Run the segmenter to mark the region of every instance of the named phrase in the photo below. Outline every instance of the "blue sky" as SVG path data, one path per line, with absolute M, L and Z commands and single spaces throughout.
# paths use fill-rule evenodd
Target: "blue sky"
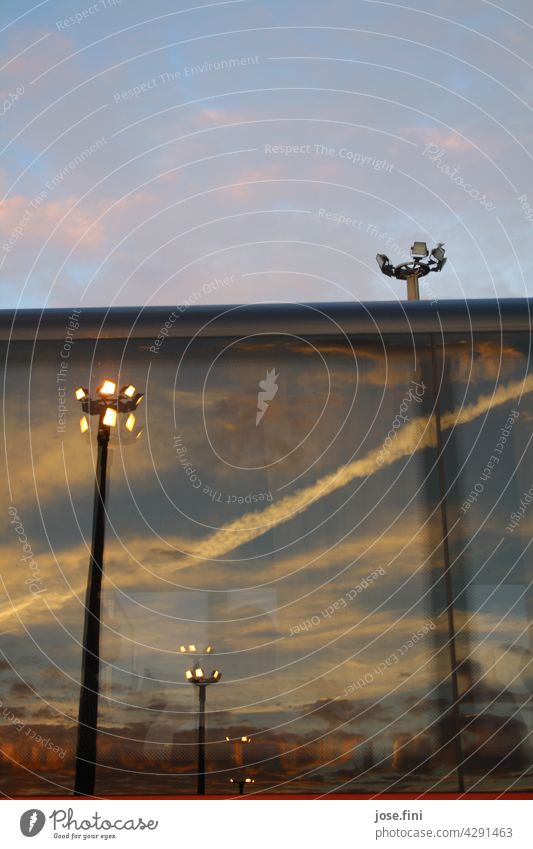
M 332 3 L 241 0 L 214 3 L 110 0 L 35 3 L 4 1 L 0 12 L 1 50 L 0 271 L 3 307 L 75 306 L 236 302 L 401 299 L 404 285 L 381 276 L 374 259 L 378 250 L 401 262 L 414 238 L 445 242 L 450 260 L 441 275 L 427 278 L 422 297 L 505 297 L 531 294 L 533 189 L 530 51 L 533 11 L 527 2 L 492 3 L 481 0 L 400 3 L 365 0 Z

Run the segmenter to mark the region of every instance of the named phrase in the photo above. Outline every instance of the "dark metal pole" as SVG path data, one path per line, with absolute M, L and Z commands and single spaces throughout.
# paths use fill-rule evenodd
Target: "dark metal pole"
M 443 449 L 438 379 L 435 343 L 433 334 L 431 338 L 433 383 L 435 395 L 435 410 L 439 487 L 442 536 L 442 545 L 446 599 L 449 649 L 450 657 L 452 692 L 453 703 L 451 712 L 453 727 L 458 785 L 458 791 L 463 794 L 465 787 L 461 730 L 461 720 L 459 706 L 459 697 L 457 671 L 456 635 L 454 617 L 454 597 L 448 536 L 448 526 L 446 492 L 446 484 Z
M 197 791 L 198 795 L 205 795 L 205 714 L 206 694 L 207 684 L 198 684 L 199 696 L 199 714 L 198 737 L 198 782 Z
M 97 435 L 98 446 L 93 517 L 92 545 L 86 595 L 78 724 L 74 791 L 74 795 L 94 795 L 96 766 L 100 655 L 100 621 L 105 525 L 105 502 L 108 447 L 110 431 L 109 426 L 103 425 L 101 416 Z

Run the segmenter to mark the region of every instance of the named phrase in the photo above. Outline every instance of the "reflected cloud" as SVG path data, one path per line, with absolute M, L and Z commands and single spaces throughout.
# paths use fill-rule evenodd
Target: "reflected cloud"
M 376 474 L 380 469 L 427 447 L 435 447 L 437 443 L 434 418 L 416 417 L 399 429 L 389 452 L 383 456 L 383 463 L 378 464 L 381 448 L 371 450 L 364 458 L 356 460 L 321 478 L 311 485 L 270 505 L 262 511 L 254 511 L 228 523 L 209 537 L 198 544 L 190 554 L 194 558 L 194 562 L 212 560 L 253 540 L 282 523 L 288 521 L 308 509 L 311 505 L 353 481 Z M 470 422 L 497 406 L 519 398 L 525 393 L 533 391 L 533 374 L 520 381 L 500 386 L 490 395 L 480 395 L 476 402 L 464 406 L 458 410 L 444 414 L 441 419 L 441 428 L 445 430 Z M 178 568 L 184 568 L 191 565 L 192 560 L 183 560 L 177 564 Z

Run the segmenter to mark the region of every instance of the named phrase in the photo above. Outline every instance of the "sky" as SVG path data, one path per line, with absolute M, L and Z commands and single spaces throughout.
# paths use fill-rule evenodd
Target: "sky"
M 395 265 L 407 258 L 413 239 L 445 243 L 449 260 L 442 272 L 422 280 L 422 298 L 505 297 L 531 295 L 533 205 L 531 96 L 533 75 L 529 60 L 533 21 L 532 4 L 517 0 L 427 0 L 402 4 L 380 0 L 342 0 L 327 4 L 311 0 L 230 0 L 210 3 L 124 0 L 16 2 L 4 0 L 0 9 L 1 82 L 0 133 L 0 281 L 3 308 L 229 303 L 268 301 L 396 300 L 405 297 L 404 283 L 380 275 L 375 254 L 386 253 Z

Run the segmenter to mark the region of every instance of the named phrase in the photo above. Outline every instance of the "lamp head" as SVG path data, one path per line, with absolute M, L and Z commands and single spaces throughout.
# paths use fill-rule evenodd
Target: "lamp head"
M 103 416 L 102 420 L 102 424 L 109 427 L 115 427 L 117 420 L 117 411 L 111 407 L 107 407 Z
M 116 384 L 113 380 L 106 379 L 98 389 L 98 394 L 108 397 L 114 395 L 116 391 Z
M 393 276 L 394 270 L 392 265 L 389 259 L 386 255 L 382 254 L 376 254 L 376 260 L 380 268 L 381 272 L 387 276 Z
M 421 241 L 415 241 L 411 249 L 411 254 L 414 259 L 420 259 L 428 256 L 428 249 L 426 243 Z
M 431 251 L 431 255 L 436 262 L 437 267 L 436 270 L 441 270 L 445 263 L 447 259 L 445 256 L 444 243 L 439 242 L 435 248 Z

